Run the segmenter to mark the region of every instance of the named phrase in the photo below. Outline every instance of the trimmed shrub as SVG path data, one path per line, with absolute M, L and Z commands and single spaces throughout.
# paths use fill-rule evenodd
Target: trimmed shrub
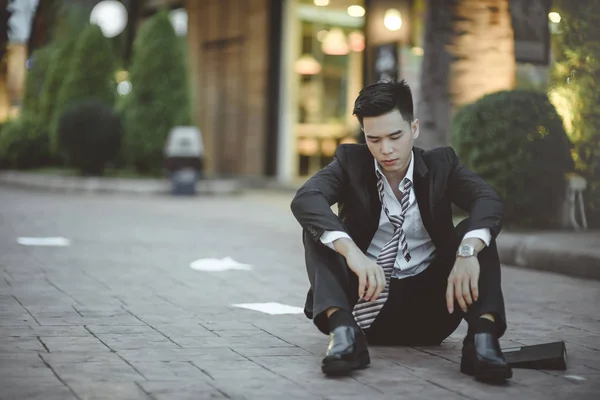
M 84 29 L 89 23 L 89 9 L 78 4 L 66 4 L 62 1 L 54 4 L 52 12 L 55 16 L 52 20 L 54 21 L 52 29 L 52 43 L 48 46 L 54 49 L 49 55 L 48 65 L 41 91 L 39 101 L 40 111 L 39 116 L 48 127 L 50 138 L 51 151 L 57 156 L 57 136 L 52 122 L 59 118 L 58 97 L 66 79 L 69 75 L 69 69 L 75 48 L 75 44 Z
M 119 118 L 113 109 L 97 98 L 81 99 L 81 100 L 66 107 L 60 117 L 58 127 L 60 145 L 65 151 L 69 164 L 75 167 L 84 175 L 102 175 L 107 164 L 118 156 L 121 140 L 121 126 Z
M 68 72 L 67 66 L 72 56 L 74 43 L 66 43 L 61 46 L 57 46 L 54 52 L 50 55 L 48 69 L 40 94 L 40 117 L 48 126 L 49 130 L 51 151 L 56 154 L 58 150 L 56 137 L 56 133 L 53 128 L 52 123 L 57 116 L 57 95 L 60 91 Z
M 116 61 L 111 44 L 103 35 L 101 29 L 96 25 L 88 25 L 77 40 L 68 71 L 66 79 L 60 90 L 56 107 L 58 114 L 55 113 L 52 123 L 54 129 L 58 129 L 58 122 L 66 108 L 84 99 L 98 99 L 98 103 L 109 107 L 113 106 L 116 94 L 116 85 L 114 77 Z M 60 137 L 61 133 L 55 130 L 56 134 Z
M 24 113 L 17 119 L 10 120 L 5 123 L 0 131 L 0 168 L 23 169 L 35 168 L 50 165 L 53 160 L 49 150 L 48 133 L 45 124 L 43 124 L 40 118 L 30 113 Z
M 128 162 L 139 172 L 144 173 L 161 170 L 164 146 L 170 130 L 176 125 L 188 125 L 190 121 L 190 105 L 188 93 L 187 72 L 181 43 L 176 35 L 166 12 L 162 11 L 150 18 L 142 25 L 134 43 L 132 62 L 129 75 L 133 91 L 128 95 L 124 105 L 125 153 Z
M 40 98 L 49 67 L 52 57 L 52 53 L 56 50 L 51 46 L 45 46 L 34 51 L 31 58 L 32 60 L 32 66 L 27 74 L 23 102 L 22 113 L 32 113 L 38 115 L 41 111 L 41 103 Z
M 560 223 L 561 209 L 565 195 L 566 185 L 565 174 L 573 171 L 574 167 L 570 152 L 572 146 L 563 127 L 562 120 L 544 93 L 518 90 L 514 91 L 502 91 L 487 95 L 458 111 L 452 123 L 452 143 L 464 164 L 477 173 L 494 187 L 505 203 L 506 225 L 510 227 L 545 228 L 557 227 Z

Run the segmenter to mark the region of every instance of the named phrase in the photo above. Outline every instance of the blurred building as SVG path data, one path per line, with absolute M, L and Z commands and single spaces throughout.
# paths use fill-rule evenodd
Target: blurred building
M 354 142 L 358 136 L 359 127 L 352 113 L 354 99 L 364 84 L 387 76 L 396 77 L 399 72 L 410 81 L 418 95 L 418 72 L 422 51 L 420 44 L 423 1 L 397 0 L 189 0 L 185 2 L 188 18 L 188 45 L 196 118 L 203 135 L 207 156 L 207 173 L 215 175 L 260 176 L 275 176 L 282 181 L 293 181 L 310 175 L 330 161 L 337 145 L 343 142 Z
M 359 126 L 352 114 L 353 102 L 363 85 L 385 78 L 404 78 L 411 84 L 416 105 L 420 96 L 420 80 L 426 0 L 119 0 L 127 7 L 128 13 L 125 31 L 125 60 L 130 57 L 136 30 L 145 18 L 164 7 L 169 9 L 176 32 L 186 40 L 194 118 L 202 132 L 205 149 L 207 174 L 214 176 L 274 177 L 283 182 L 303 180 L 331 161 L 335 149 L 339 143 L 355 141 L 360 138 Z M 518 61 L 528 62 L 520 73 L 528 82 L 540 75 L 530 63 L 547 63 L 547 38 L 536 38 L 545 33 L 545 8 L 532 6 L 549 0 L 512 0 L 520 14 L 521 26 L 530 26 L 532 19 L 541 23 L 535 37 L 525 29 L 515 29 L 515 37 Z M 50 9 L 50 4 L 97 4 L 100 0 L 46 0 L 41 3 L 34 21 L 29 52 L 48 41 L 51 22 L 44 20 L 44 9 Z M 541 13 L 541 17 L 531 18 L 533 12 Z

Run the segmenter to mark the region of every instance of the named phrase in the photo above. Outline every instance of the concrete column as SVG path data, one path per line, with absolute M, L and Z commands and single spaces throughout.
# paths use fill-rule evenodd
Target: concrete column
M 281 55 L 280 97 L 279 110 L 279 116 L 277 170 L 277 178 L 279 182 L 291 182 L 298 174 L 297 151 L 297 145 L 295 128 L 297 121 L 298 95 L 298 77 L 293 68 L 294 62 L 299 54 L 299 23 L 296 13 L 297 0 L 283 0 L 284 4 L 284 19 L 281 41 L 282 50 Z

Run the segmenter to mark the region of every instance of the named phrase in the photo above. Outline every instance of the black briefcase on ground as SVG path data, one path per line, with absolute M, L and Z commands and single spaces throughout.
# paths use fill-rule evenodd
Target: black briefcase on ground
M 565 344 L 562 340 L 558 342 L 554 342 L 536 345 L 512 347 L 502 349 L 505 358 L 511 367 L 516 368 L 551 370 L 566 370 L 567 366 L 567 353 Z

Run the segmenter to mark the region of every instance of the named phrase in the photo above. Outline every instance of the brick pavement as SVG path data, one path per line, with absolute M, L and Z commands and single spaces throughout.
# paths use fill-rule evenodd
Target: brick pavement
M 414 348 L 371 348 L 373 366 L 346 379 L 325 379 L 318 366 L 328 341 L 301 315 L 271 315 L 230 306 L 239 303 L 274 301 L 302 307 L 307 285 L 302 259 L 299 229 L 289 212 L 289 194 L 257 193 L 241 197 L 183 199 L 72 195 L 0 188 L 0 399 L 279 399 L 406 398 L 533 399 L 562 398 L 591 399 L 600 398 L 600 282 L 505 267 L 503 274 L 509 329 L 502 345 L 529 344 L 565 339 L 569 354 L 569 369 L 565 372 L 517 370 L 508 386 L 489 386 L 474 381 L 458 372 L 461 340 L 466 330 L 464 323 L 442 346 Z M 197 272 L 188 267 L 197 258 L 227 256 L 252 265 L 253 271 Z M 15 242 L 19 236 L 63 236 L 72 240 L 69 247 L 24 247 Z

